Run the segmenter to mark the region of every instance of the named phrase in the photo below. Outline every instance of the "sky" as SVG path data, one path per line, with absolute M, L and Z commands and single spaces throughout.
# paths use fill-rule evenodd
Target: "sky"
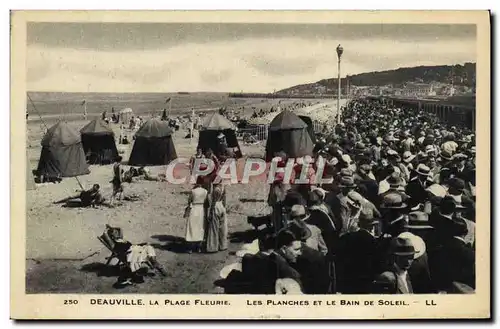
M 271 92 L 297 85 L 337 76 L 337 56 L 335 50 L 339 43 L 344 49 L 341 64 L 341 76 L 423 65 L 450 65 L 476 61 L 476 30 L 474 25 L 461 25 L 315 24 L 298 24 L 138 23 L 40 23 L 28 23 L 27 36 L 27 91 L 70 92 L 176 92 L 180 91 L 231 92 Z

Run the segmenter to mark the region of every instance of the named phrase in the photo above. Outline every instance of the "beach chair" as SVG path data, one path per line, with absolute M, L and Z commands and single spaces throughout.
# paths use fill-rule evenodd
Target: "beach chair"
M 126 259 L 123 258 L 123 255 L 120 255 L 114 251 L 114 247 L 115 243 L 114 242 L 111 238 L 108 233 L 108 231 L 110 228 L 107 224 L 106 227 L 106 231 L 101 235 L 96 238 L 111 252 L 110 256 L 106 257 L 107 260 L 105 265 L 108 266 L 115 257 L 118 261 L 118 262 L 117 266 L 121 267 L 126 265 Z M 119 233 L 122 234 L 120 228 L 117 229 L 121 232 Z

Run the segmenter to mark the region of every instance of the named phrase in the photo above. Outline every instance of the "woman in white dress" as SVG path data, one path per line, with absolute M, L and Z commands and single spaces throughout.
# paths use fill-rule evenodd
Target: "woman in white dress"
M 208 192 L 198 181 L 191 192 L 185 214 L 187 218 L 185 240 L 187 244 L 187 249 L 190 254 L 194 251 L 201 252 L 201 246 L 204 239 L 205 232 L 204 227 L 205 223 L 207 199 L 208 197 Z

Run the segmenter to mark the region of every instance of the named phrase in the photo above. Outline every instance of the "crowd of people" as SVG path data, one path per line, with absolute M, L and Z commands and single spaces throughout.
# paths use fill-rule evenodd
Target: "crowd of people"
M 267 222 L 266 228 L 259 231 L 258 238 L 243 252 L 240 266 L 227 274 L 224 285 L 226 293 L 265 294 L 277 294 L 277 283 L 285 279 L 298 287 L 301 294 L 359 294 L 382 293 L 390 294 L 471 293 L 475 290 L 475 134 L 469 129 L 440 122 L 433 114 L 410 108 L 396 108 L 381 102 L 362 100 L 350 101 L 342 113 L 342 122 L 331 131 L 320 134 L 313 154 L 303 161 L 314 161 L 321 157 L 327 163 L 322 178 L 333 178 L 331 184 L 317 184 L 312 169 L 310 184 L 294 184 L 293 180 L 285 183 L 283 174 L 277 174 L 270 187 L 268 203 L 272 208 L 272 214 L 261 217 L 249 217 L 250 224 Z M 286 154 L 276 154 L 284 167 L 287 159 Z M 301 171 L 301 164 L 296 165 L 297 178 Z

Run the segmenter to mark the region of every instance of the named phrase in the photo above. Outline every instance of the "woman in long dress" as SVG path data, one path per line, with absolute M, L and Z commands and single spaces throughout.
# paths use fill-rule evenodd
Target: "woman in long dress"
M 228 248 L 228 231 L 227 214 L 224 205 L 224 188 L 222 184 L 219 184 L 214 186 L 211 203 L 208 216 L 207 227 L 206 250 L 208 252 L 214 252 L 223 251 Z
M 187 216 L 185 240 L 187 244 L 188 252 L 191 253 L 194 251 L 201 252 L 201 247 L 204 237 L 204 225 L 205 221 L 207 197 L 208 191 L 201 186 L 200 182 L 197 182 L 193 189 L 189 198 L 186 214 Z

